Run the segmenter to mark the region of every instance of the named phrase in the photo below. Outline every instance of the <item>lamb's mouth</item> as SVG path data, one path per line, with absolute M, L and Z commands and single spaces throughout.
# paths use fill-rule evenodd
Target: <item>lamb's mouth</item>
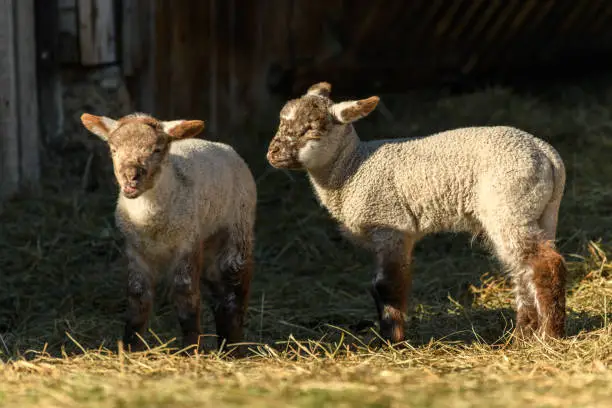
M 278 169 L 298 169 L 302 168 L 301 164 L 292 159 L 276 159 L 269 157 L 268 162 L 274 167 Z
M 140 189 L 137 187 L 126 185 L 125 185 L 121 187 L 122 193 L 125 197 L 130 199 L 137 198 L 141 193 Z

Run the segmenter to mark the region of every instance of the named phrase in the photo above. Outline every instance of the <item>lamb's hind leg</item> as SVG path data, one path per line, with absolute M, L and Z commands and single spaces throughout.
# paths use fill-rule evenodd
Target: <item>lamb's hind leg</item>
M 174 271 L 174 287 L 175 307 L 182 332 L 183 340 L 183 347 L 195 346 L 199 349 L 200 323 L 200 312 L 201 308 L 200 295 L 200 277 L 203 264 L 203 248 L 201 243 L 198 243 L 196 248 L 180 257 Z
M 497 232 L 493 232 L 490 236 L 494 243 L 500 260 L 508 267 L 514 281 L 517 304 L 517 335 L 528 335 L 536 331 L 540 334 L 558 338 L 563 336 L 565 321 L 565 291 L 566 269 L 563 259 L 559 253 L 555 251 L 551 242 L 546 239 L 547 235 L 536 224 L 526 228 L 518 227 L 500 228 Z
M 211 292 L 211 303 L 215 320 L 219 347 L 225 346 L 241 342 L 243 338 L 243 327 L 248 301 L 253 269 L 252 248 L 252 237 L 231 236 L 224 232 L 213 239 L 218 240 L 217 266 L 215 274 L 209 269 L 205 280 Z M 240 356 L 244 354 L 243 347 L 237 347 L 234 351 L 234 356 Z
M 536 309 L 535 288 L 532 281 L 531 271 L 526 270 L 522 271 L 517 271 L 512 278 L 514 282 L 514 286 L 516 307 L 516 335 L 525 338 L 531 337 L 538 329 L 539 325 L 537 307 Z
M 533 252 L 530 252 L 527 257 L 527 263 L 533 271 L 533 282 L 535 289 L 536 306 L 538 314 L 539 329 L 540 333 L 551 337 L 559 338 L 563 336 L 565 331 L 566 309 L 565 311 L 566 295 L 565 290 L 567 271 L 563 258 L 554 248 L 550 241 L 539 241 L 533 247 Z
M 403 237 L 391 248 L 387 248 L 378 251 L 378 267 L 372 283 L 372 293 L 378 313 L 381 337 L 385 340 L 395 343 L 403 341 L 405 337 L 404 326 L 404 316 L 407 310 L 407 298 L 411 288 L 412 279 L 410 268 L 410 264 L 414 241 Z

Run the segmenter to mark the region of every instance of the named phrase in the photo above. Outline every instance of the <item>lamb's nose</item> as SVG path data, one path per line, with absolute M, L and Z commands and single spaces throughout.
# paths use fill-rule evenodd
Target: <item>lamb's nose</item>
M 269 149 L 269 153 L 271 154 L 275 154 L 279 152 L 280 150 L 280 146 L 277 144 L 272 144 Z
M 126 178 L 130 181 L 132 182 L 136 182 L 140 180 L 145 173 L 146 173 L 144 168 L 140 167 L 135 167 L 127 170 L 126 174 Z

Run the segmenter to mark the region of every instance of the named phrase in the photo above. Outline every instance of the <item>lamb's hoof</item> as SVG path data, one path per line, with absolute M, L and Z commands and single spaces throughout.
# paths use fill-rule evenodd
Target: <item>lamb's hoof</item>
M 128 353 L 134 353 L 143 352 L 147 350 L 149 350 L 148 349 L 145 343 L 138 338 L 137 338 L 132 341 L 127 340 L 129 341 L 124 340 L 123 343 L 123 351 L 127 352 Z
M 186 357 L 191 357 L 200 354 L 206 354 L 207 352 L 205 348 L 201 345 L 199 347 L 196 343 L 191 345 L 186 345 L 180 350 L 179 354 Z
M 384 340 L 380 338 L 376 338 L 368 345 L 372 349 L 383 351 L 397 351 L 404 350 L 410 348 L 408 342 L 404 340 L 398 342 L 394 342 L 389 339 Z
M 233 345 L 231 346 L 226 346 L 222 351 L 222 357 L 229 359 L 242 359 L 247 357 L 249 353 L 248 354 L 248 349 L 246 345 Z
M 376 328 L 376 324 L 374 321 L 363 319 L 354 324 L 349 325 L 348 328 L 351 332 L 357 333 L 359 334 L 363 334 L 367 332 L 372 328 Z

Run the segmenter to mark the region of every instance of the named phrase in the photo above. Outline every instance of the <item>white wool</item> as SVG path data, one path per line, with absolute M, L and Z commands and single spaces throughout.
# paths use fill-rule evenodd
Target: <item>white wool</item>
M 156 262 L 170 265 L 176 256 L 191 251 L 197 244 L 221 229 L 227 229 L 232 242 L 237 245 L 250 244 L 255 219 L 256 197 L 256 186 L 251 173 L 243 159 L 228 145 L 199 139 L 187 139 L 171 142 L 168 158 L 154 187 L 135 199 L 119 196 L 116 213 L 117 225 L 129 240 Z

